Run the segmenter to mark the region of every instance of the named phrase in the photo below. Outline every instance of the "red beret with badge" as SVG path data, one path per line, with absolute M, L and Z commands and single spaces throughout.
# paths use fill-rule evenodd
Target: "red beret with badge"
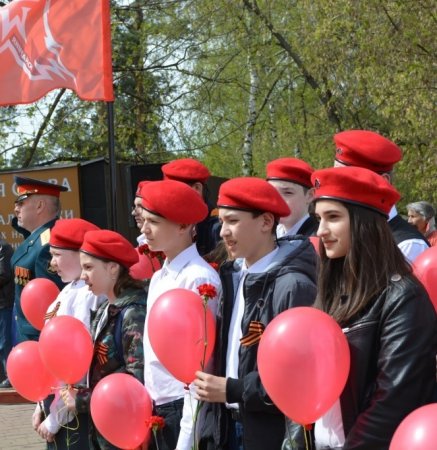
M 402 151 L 395 143 L 375 132 L 366 130 L 347 130 L 334 135 L 334 141 L 336 148 L 335 160 L 345 165 L 361 167 L 380 173 L 390 172 L 396 163 L 402 159 Z
M 67 187 L 47 182 L 41 180 L 33 179 L 25 177 L 15 176 L 14 179 L 16 185 L 16 189 L 18 196 L 15 201 L 19 202 L 27 198 L 28 196 L 37 194 L 40 195 L 47 195 L 56 197 L 60 198 L 60 192 L 67 191 L 68 189 Z
M 251 211 L 270 212 L 276 217 L 287 217 L 290 213 L 290 209 L 276 189 L 266 181 L 260 178 L 252 177 L 241 177 L 228 180 L 221 185 L 219 191 L 217 205 L 218 208 L 224 208 Z
M 391 208 L 402 197 L 399 193 L 385 178 L 370 170 L 359 167 L 337 167 L 317 170 L 312 175 L 312 181 L 315 188 L 315 195 L 314 200 L 330 199 L 348 203 L 355 204 L 366 207 L 388 216 Z
M 80 251 L 102 260 L 113 261 L 127 268 L 138 262 L 139 257 L 137 252 L 131 243 L 118 233 L 110 230 L 95 230 L 86 232 L 84 238 Z
M 280 180 L 292 182 L 308 188 L 312 188 L 311 175 L 315 170 L 306 162 L 296 158 L 286 157 L 274 160 L 268 163 L 266 167 L 266 180 Z
M 210 176 L 210 172 L 207 167 L 195 159 L 189 158 L 174 160 L 162 166 L 161 169 L 164 176 L 164 180 L 174 180 L 190 184 L 197 182 L 205 183 Z
M 89 231 L 98 230 L 100 228 L 92 223 L 80 218 L 74 218 L 70 219 L 61 219 L 57 220 L 54 226 L 51 230 L 49 244 L 51 247 L 55 247 L 61 249 L 73 250 L 78 251 L 82 245 L 85 233 Z
M 163 217 L 168 220 L 180 224 L 195 224 L 204 220 L 208 214 L 208 207 L 199 194 L 193 189 L 183 182 L 172 180 L 163 180 L 161 181 L 153 181 L 142 186 L 140 193 L 143 208 L 153 214 Z

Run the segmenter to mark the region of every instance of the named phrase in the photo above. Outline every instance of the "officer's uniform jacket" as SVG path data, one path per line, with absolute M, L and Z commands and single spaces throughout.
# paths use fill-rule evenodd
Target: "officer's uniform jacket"
M 64 285 L 57 274 L 50 266 L 51 257 L 49 251 L 50 230 L 54 225 L 56 219 L 52 220 L 34 231 L 18 246 L 13 255 L 11 260 L 11 264 L 14 275 L 15 288 L 14 305 L 14 318 L 16 323 L 17 341 L 20 342 L 27 340 L 38 340 L 39 335 L 39 331 L 32 326 L 25 317 L 21 307 L 21 294 L 23 289 L 28 282 L 35 278 L 46 278 L 51 280 L 57 284 L 61 290 Z

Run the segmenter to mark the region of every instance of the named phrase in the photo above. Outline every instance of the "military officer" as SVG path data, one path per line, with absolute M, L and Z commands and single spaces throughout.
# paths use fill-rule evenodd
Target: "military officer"
M 60 278 L 50 266 L 51 257 L 49 250 L 50 231 L 59 215 L 60 209 L 60 192 L 67 191 L 66 187 L 34 179 L 16 176 L 15 180 L 18 196 L 16 200 L 14 209 L 17 219 L 18 225 L 30 233 L 15 251 L 11 261 L 15 284 L 14 317 L 16 329 L 16 339 L 17 343 L 27 340 L 38 340 L 39 331 L 33 327 L 25 317 L 21 308 L 21 293 L 25 285 L 34 278 L 47 278 L 55 282 L 60 288 L 64 286 Z

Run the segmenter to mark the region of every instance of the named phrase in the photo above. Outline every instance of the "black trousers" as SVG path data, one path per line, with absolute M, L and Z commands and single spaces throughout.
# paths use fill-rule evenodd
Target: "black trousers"
M 180 422 L 182 418 L 184 399 L 182 398 L 175 401 L 161 405 L 155 405 L 154 408 L 153 414 L 164 418 L 165 424 L 163 428 L 157 432 L 157 441 L 159 450 L 175 450 L 180 432 Z M 158 450 L 156 446 L 154 437 L 152 433 L 151 442 L 150 440 L 149 450 Z
M 69 423 L 61 428 L 55 436 L 55 441 L 52 443 L 47 443 L 47 450 L 84 450 L 89 448 L 89 415 L 85 413 L 86 414 L 77 414 L 75 418 Z M 49 414 L 49 407 L 55 396 L 51 395 L 44 400 L 44 406 L 45 414 Z

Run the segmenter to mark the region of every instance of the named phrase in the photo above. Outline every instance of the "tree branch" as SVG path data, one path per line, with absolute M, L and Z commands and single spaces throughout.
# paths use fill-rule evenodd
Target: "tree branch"
M 266 16 L 262 13 L 257 4 L 256 0 L 243 0 L 243 3 L 246 8 L 257 16 L 269 30 L 272 36 L 276 39 L 280 46 L 284 49 L 294 62 L 301 72 L 308 84 L 314 89 L 318 96 L 320 101 L 324 106 L 327 112 L 328 119 L 335 125 L 338 130 L 341 130 L 341 126 L 340 117 L 335 106 L 331 101 L 333 96 L 331 91 L 328 89 L 323 90 L 318 82 L 306 68 L 301 58 L 293 49 L 291 45 L 283 35 L 275 30 L 273 25 Z
M 36 152 L 38 144 L 42 137 L 45 130 L 49 124 L 52 116 L 58 104 L 66 90 L 65 88 L 60 90 L 54 101 L 48 111 L 48 112 L 39 128 L 39 129 L 31 146 L 28 150 L 28 154 L 23 164 L 23 167 L 29 167 L 30 164 Z

